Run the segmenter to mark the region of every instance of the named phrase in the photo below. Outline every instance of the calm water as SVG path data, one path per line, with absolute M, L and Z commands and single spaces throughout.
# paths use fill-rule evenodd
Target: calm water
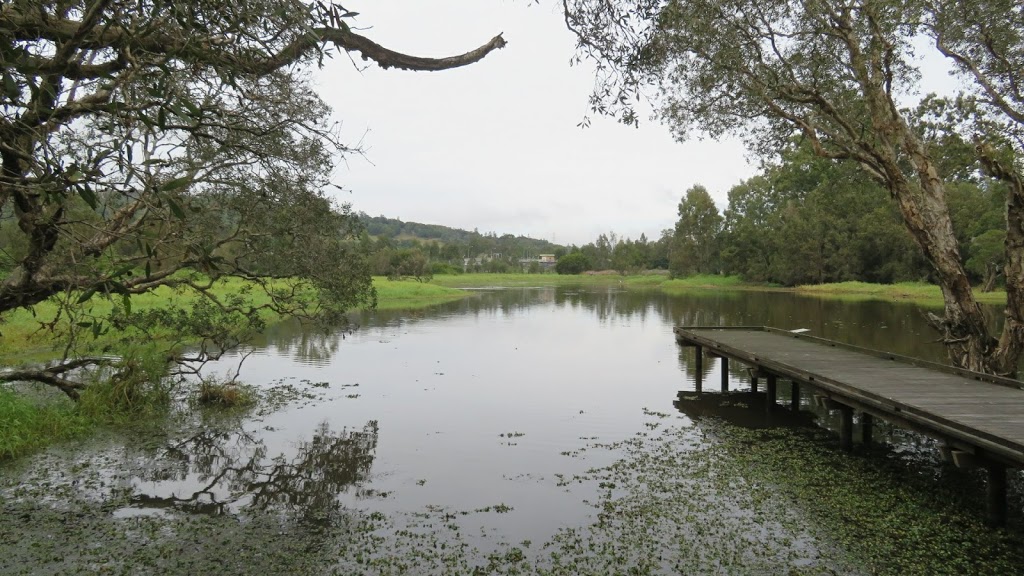
M 595 519 L 594 499 L 605 486 L 585 480 L 593 469 L 613 465 L 631 451 L 624 443 L 674 426 L 679 451 L 702 451 L 709 441 L 702 420 L 710 415 L 757 426 L 760 411 L 736 410 L 750 403 L 748 378 L 738 371 L 730 375 L 735 396 L 694 399 L 693 351 L 677 347 L 671 331 L 675 325 L 769 325 L 787 329 L 808 328 L 813 335 L 944 362 L 944 351 L 935 343 L 918 307 L 898 303 L 828 301 L 780 293 L 697 293 L 676 298 L 653 292 L 549 288 L 476 290 L 470 298 L 424 311 L 363 315 L 354 329 L 328 334 L 306 333 L 293 324 L 272 328 L 244 361 L 240 380 L 272 392 L 278 404 L 245 415 L 200 414 L 154 438 L 108 438 L 55 449 L 3 469 L 3 497 L 11 510 L 26 503 L 57 508 L 93 505 L 116 523 L 144 519 L 174 522 L 203 515 L 242 519 L 265 510 L 317 520 L 341 509 L 388 518 L 394 531 L 429 517 L 484 554 L 509 544 L 547 541 Z M 796 524 L 790 545 L 796 552 L 786 561 L 796 566 L 827 566 L 828 541 Z M 897 450 L 929 443 L 895 431 L 887 436 Z M 0 560 L 0 572 L 24 569 L 30 552 Z M 39 568 L 43 572 L 75 572 L 75 561 Z M 718 364 L 708 360 L 704 375 L 717 390 Z M 237 357 L 211 367 L 213 372 L 234 371 Z M 745 503 L 729 501 L 728 508 L 742 518 Z M 752 520 L 765 539 L 776 532 Z M 813 415 L 787 423 L 810 425 Z M 93 568 L 110 560 L 91 560 Z

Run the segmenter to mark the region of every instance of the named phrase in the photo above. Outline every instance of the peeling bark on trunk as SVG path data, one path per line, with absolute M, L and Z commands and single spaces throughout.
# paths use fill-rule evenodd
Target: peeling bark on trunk
M 890 188 L 897 201 L 905 223 L 934 269 L 944 299 L 944 317 L 928 314 L 929 322 L 940 334 L 952 363 L 956 366 L 985 373 L 1006 374 L 1008 369 L 997 353 L 999 342 L 990 334 L 980 307 L 974 296 L 961 256 L 946 201 L 944 183 L 921 141 L 901 119 L 896 119 L 901 138 L 901 146 L 908 155 L 917 172 L 919 186 L 912 186 L 894 164 L 889 172 L 892 184 Z
M 948 212 L 945 208 L 944 190 L 940 180 L 923 181 L 921 191 L 912 191 L 906 183 L 896 191 L 897 200 L 906 225 L 934 268 L 944 301 L 944 317 L 928 314 L 929 322 L 940 334 L 953 365 L 982 372 L 994 372 L 990 359 L 998 343 L 989 333 L 979 305 L 975 299 L 966 273 L 964 269 Z
M 1024 351 L 1024 176 L 1014 169 L 1007 169 L 996 159 L 989 148 L 981 142 L 976 142 L 976 150 L 984 170 L 988 175 L 1007 184 L 1005 258 L 1003 272 L 1006 284 L 1007 300 L 1003 330 L 1000 336 L 994 363 L 998 369 L 997 373 L 1015 377 L 1021 355 Z

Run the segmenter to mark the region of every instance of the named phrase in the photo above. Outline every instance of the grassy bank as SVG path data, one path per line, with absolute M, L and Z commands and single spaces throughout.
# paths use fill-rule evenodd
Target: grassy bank
M 463 298 L 469 295 L 464 291 L 438 284 L 424 283 L 409 280 L 393 281 L 380 277 L 374 277 L 374 285 L 378 293 L 378 309 L 384 310 L 421 308 Z
M 59 310 L 55 302 L 45 302 L 35 306 L 32 310 L 19 309 L 4 316 L 4 321 L 0 326 L 0 365 L 20 363 L 27 361 L 44 361 L 54 356 L 54 342 L 49 332 L 40 329 L 40 323 L 52 322 Z M 425 307 L 466 297 L 467 293 L 456 289 L 413 281 L 392 281 L 376 276 L 374 283 L 378 296 L 378 308 L 386 310 Z M 198 297 L 193 294 L 184 294 L 167 287 L 162 287 L 149 293 L 132 297 L 132 311 L 140 312 L 176 304 L 188 306 Z M 227 279 L 214 285 L 210 292 L 222 299 L 242 293 L 247 285 L 239 279 Z M 113 301 L 98 296 L 91 299 L 88 304 L 91 316 L 102 318 L 109 316 L 118 300 Z M 253 290 L 246 294 L 254 306 L 266 305 L 270 300 L 263 291 Z M 266 309 L 262 317 L 269 325 L 281 320 L 277 314 Z M 114 335 L 100 336 L 99 344 L 114 343 Z M 170 341 L 177 338 L 176 334 L 155 335 L 159 338 L 163 337 Z
M 615 274 L 567 275 L 549 274 L 465 274 L 457 275 L 436 276 L 433 282 L 439 286 L 469 288 L 495 287 L 564 286 L 605 286 L 644 289 L 656 289 L 671 294 L 678 294 L 696 290 L 727 290 L 791 292 L 818 297 L 857 300 L 876 299 L 894 301 L 910 301 L 930 305 L 942 304 L 942 295 L 938 286 L 917 282 L 906 282 L 888 285 L 859 282 L 848 282 L 800 286 L 791 288 L 747 282 L 737 276 L 701 275 L 672 279 L 665 275 L 632 275 L 626 276 Z M 985 293 L 975 290 L 975 296 L 981 303 L 1004 304 L 1006 297 L 1005 291 L 1001 290 Z
M 93 422 L 69 401 L 57 400 L 43 403 L 4 387 L 0 387 L 0 460 L 16 457 L 57 441 L 73 438 L 82 435 L 93 428 Z
M 116 425 L 139 419 L 140 411 L 155 414 L 171 404 L 169 394 L 143 378 L 135 389 L 129 390 L 103 382 L 94 383 L 84 392 L 79 403 L 72 402 L 61 393 L 44 386 L 0 387 L 0 460 L 20 456 L 56 442 L 82 436 L 102 426 Z M 30 310 L 18 310 L 5 316 L 5 322 L 0 325 L 0 366 L 48 360 L 58 355 L 52 335 L 39 327 L 41 322 L 52 322 L 59 310 L 56 303 L 45 302 Z M 465 297 L 469 294 L 457 289 L 412 281 L 393 281 L 374 277 L 379 309 L 407 309 L 420 308 Z M 144 311 L 177 303 L 187 306 L 195 296 L 185 295 L 168 288 L 132 298 L 132 311 Z M 232 279 L 215 285 L 213 292 L 222 298 L 241 293 L 245 287 L 241 281 Z M 106 318 L 113 311 L 114 303 L 97 296 L 90 301 L 90 315 Z M 122 350 L 117 334 L 98 337 L 97 344 L 110 344 Z M 266 295 L 255 291 L 249 294 L 256 306 L 267 302 Z M 263 318 L 271 325 L 281 318 L 268 310 Z M 167 334 L 165 344 L 170 345 L 178 335 Z M 159 340 L 152 345 L 160 346 Z
M 853 300 L 876 299 L 899 301 L 909 301 L 932 304 L 942 304 L 942 295 L 938 286 L 919 282 L 906 282 L 888 285 L 866 283 L 862 282 L 844 282 L 825 284 L 800 286 L 792 290 L 799 293 L 823 297 L 849 299 Z M 1003 304 L 1007 301 L 1004 289 L 986 293 L 976 289 L 975 296 L 979 302 L 991 304 Z
M 435 276 L 432 283 L 440 286 L 462 288 L 562 286 L 617 286 L 626 285 L 639 288 L 657 287 L 669 281 L 669 276 L 659 274 L 639 275 L 599 274 L 561 275 L 552 273 L 540 274 L 530 274 L 518 273 L 500 274 L 483 273 L 479 274 L 443 275 Z

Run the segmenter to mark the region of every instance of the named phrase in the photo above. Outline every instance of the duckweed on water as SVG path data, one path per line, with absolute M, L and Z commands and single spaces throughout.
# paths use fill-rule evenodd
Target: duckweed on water
M 270 499 L 265 507 L 248 506 L 229 513 L 195 514 L 178 505 L 142 513 L 127 506 L 137 499 L 131 484 L 118 477 L 122 464 L 115 453 L 108 462 L 80 459 L 64 471 L 76 481 L 11 468 L 5 469 L 0 510 L 0 574 L 71 574 L 88 570 L 132 574 L 248 573 L 279 574 L 658 574 L 1013 574 L 1024 560 L 1019 533 L 989 530 L 955 483 L 913 471 L 903 461 L 881 454 L 846 456 L 825 433 L 802 429 L 744 430 L 715 420 L 691 424 L 684 420 L 650 412 L 662 425 L 617 443 L 589 443 L 578 452 L 610 451 L 618 457 L 614 463 L 577 475 L 534 481 L 557 483 L 569 498 L 585 498 L 593 508 L 591 524 L 560 529 L 548 542 L 508 542 L 487 525 L 518 512 L 503 503 L 463 512 L 436 505 L 405 513 L 346 509 L 330 496 L 362 482 L 375 444 L 373 428 L 357 433 L 322 432 L 322 440 L 311 441 L 302 465 L 271 458 L 275 466 L 292 466 L 299 476 L 280 485 L 325 489 L 325 497 Z M 342 446 L 361 462 L 358 469 L 344 466 L 327 477 L 304 464 L 324 461 L 316 454 Z M 231 490 L 243 489 L 247 476 L 235 474 Z M 90 500 L 88 486 L 102 487 L 103 498 Z

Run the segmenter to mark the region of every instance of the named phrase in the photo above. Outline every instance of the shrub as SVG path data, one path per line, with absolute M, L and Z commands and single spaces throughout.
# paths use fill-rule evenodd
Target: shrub
M 587 256 L 581 252 L 575 252 L 566 255 L 558 260 L 555 267 L 558 274 L 579 274 L 592 268 L 591 262 Z
M 199 404 L 217 406 L 228 408 L 249 406 L 255 402 L 253 395 L 248 389 L 231 382 L 218 382 L 214 380 L 204 380 L 199 387 L 196 399 Z
M 463 272 L 462 268 L 448 263 L 440 262 L 435 262 L 431 264 L 431 273 L 434 275 L 449 275 L 462 274 Z

